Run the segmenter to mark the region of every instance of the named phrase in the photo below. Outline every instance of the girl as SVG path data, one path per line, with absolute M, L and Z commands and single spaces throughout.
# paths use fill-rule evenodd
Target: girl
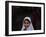
M 30 17 L 25 17 L 23 21 L 22 31 L 27 30 L 34 30 Z

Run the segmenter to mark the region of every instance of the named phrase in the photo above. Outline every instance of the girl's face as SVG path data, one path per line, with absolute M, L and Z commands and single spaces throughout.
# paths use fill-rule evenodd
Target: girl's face
M 29 27 L 30 23 L 28 20 L 25 20 L 24 22 L 24 26 L 27 27 Z

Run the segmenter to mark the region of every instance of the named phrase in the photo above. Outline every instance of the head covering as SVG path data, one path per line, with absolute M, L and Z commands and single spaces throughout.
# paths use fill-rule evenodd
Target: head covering
M 30 26 L 26 29 L 29 30 L 34 30 L 30 17 L 25 17 L 24 20 L 28 19 L 30 22 Z M 22 30 L 23 32 L 25 27 L 23 23 Z

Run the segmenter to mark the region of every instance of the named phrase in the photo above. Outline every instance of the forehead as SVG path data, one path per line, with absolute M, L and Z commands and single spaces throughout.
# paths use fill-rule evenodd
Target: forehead
M 29 22 L 29 23 L 31 22 L 27 19 L 25 19 L 24 22 Z

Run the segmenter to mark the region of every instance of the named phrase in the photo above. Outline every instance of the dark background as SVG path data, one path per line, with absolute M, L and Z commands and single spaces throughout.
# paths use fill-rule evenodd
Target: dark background
M 22 24 L 24 17 L 29 16 L 31 18 L 34 29 L 35 30 L 40 30 L 41 28 L 41 7 L 32 7 L 20 6 L 12 6 L 12 31 L 17 31 L 21 30 L 22 26 Z

